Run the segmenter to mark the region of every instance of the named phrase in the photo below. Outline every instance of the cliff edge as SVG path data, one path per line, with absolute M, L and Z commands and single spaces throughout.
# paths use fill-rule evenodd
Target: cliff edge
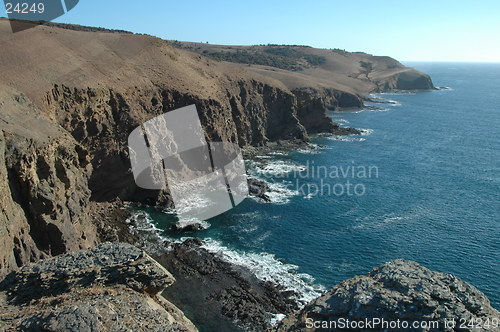
M 106 243 L 98 246 L 89 251 L 81 251 L 27 265 L 15 272 L 10 273 L 0 284 L 0 330 L 69 331 L 198 331 L 180 310 L 162 297 L 160 293 L 175 281 L 171 274 L 144 252 L 131 245 L 120 243 Z

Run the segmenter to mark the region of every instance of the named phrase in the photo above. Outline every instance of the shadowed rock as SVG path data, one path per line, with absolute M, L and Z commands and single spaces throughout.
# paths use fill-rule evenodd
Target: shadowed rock
M 264 331 L 271 326 L 271 319 L 277 314 L 286 314 L 298 309 L 299 305 L 296 293 L 274 283 L 261 281 L 247 268 L 229 263 L 219 256 L 203 248 L 203 241 L 194 237 L 181 243 L 171 244 L 171 250 L 156 259 L 174 275 L 177 281 L 162 294 L 175 304 L 193 320 L 202 331 Z

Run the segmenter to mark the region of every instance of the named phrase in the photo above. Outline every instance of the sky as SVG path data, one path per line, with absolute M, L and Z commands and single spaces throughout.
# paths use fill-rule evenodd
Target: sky
M 124 0 L 80 0 L 79 4 L 71 11 L 55 20 L 61 22 L 126 30 L 138 33 L 145 33 L 166 39 L 232 45 L 275 44 L 287 44 L 306 45 L 322 48 L 338 48 L 350 51 L 361 51 L 377 55 L 387 55 L 402 61 L 500 62 L 500 0 L 453 1 L 447 0 L 426 0 L 412 1 L 396 0 L 306 1 L 287 0 L 225 1 L 210 0 L 194 1 L 144 0 L 140 1 Z M 0 16 L 5 16 L 5 8 L 1 5 Z

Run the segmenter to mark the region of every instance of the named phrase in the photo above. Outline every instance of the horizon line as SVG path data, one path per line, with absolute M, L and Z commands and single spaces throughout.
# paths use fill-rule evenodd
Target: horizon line
M 467 63 L 474 64 L 472 63 L 481 64 L 500 64 L 500 61 L 466 60 L 414 60 L 399 59 L 391 55 L 379 55 L 370 53 L 366 51 L 351 51 L 336 47 L 320 47 L 303 44 L 268 43 L 242 44 L 234 44 L 228 43 L 226 44 L 197 41 L 192 41 L 173 39 L 165 39 L 159 36 L 147 33 L 143 33 L 125 30 L 117 28 L 111 28 L 79 24 L 77 23 L 73 23 L 50 21 L 46 21 L 47 23 L 64 24 L 88 27 L 93 28 L 98 28 L 110 30 L 121 30 L 129 32 L 133 34 L 142 35 L 147 35 L 167 41 L 174 41 L 201 44 L 206 44 L 218 46 L 240 46 L 244 47 L 273 45 L 280 46 L 294 46 L 301 47 L 299 46 L 321 49 L 340 49 L 350 53 L 363 53 L 375 56 L 388 56 L 400 62 L 438 63 Z M 12 20 L 9 18 L 4 16 L 0 16 L 0 19 Z

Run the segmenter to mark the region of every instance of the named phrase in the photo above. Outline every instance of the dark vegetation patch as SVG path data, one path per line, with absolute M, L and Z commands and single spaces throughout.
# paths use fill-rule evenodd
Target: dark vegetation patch
M 214 59 L 218 60 L 244 64 L 263 65 L 293 71 L 299 71 L 305 68 L 322 65 L 326 62 L 325 57 L 307 53 L 303 49 L 311 47 L 299 45 L 269 45 L 252 47 L 245 49 L 240 49 L 236 47 L 226 47 L 222 50 L 212 51 L 199 46 L 190 46 L 174 40 L 171 45 L 175 47 L 192 50 Z

